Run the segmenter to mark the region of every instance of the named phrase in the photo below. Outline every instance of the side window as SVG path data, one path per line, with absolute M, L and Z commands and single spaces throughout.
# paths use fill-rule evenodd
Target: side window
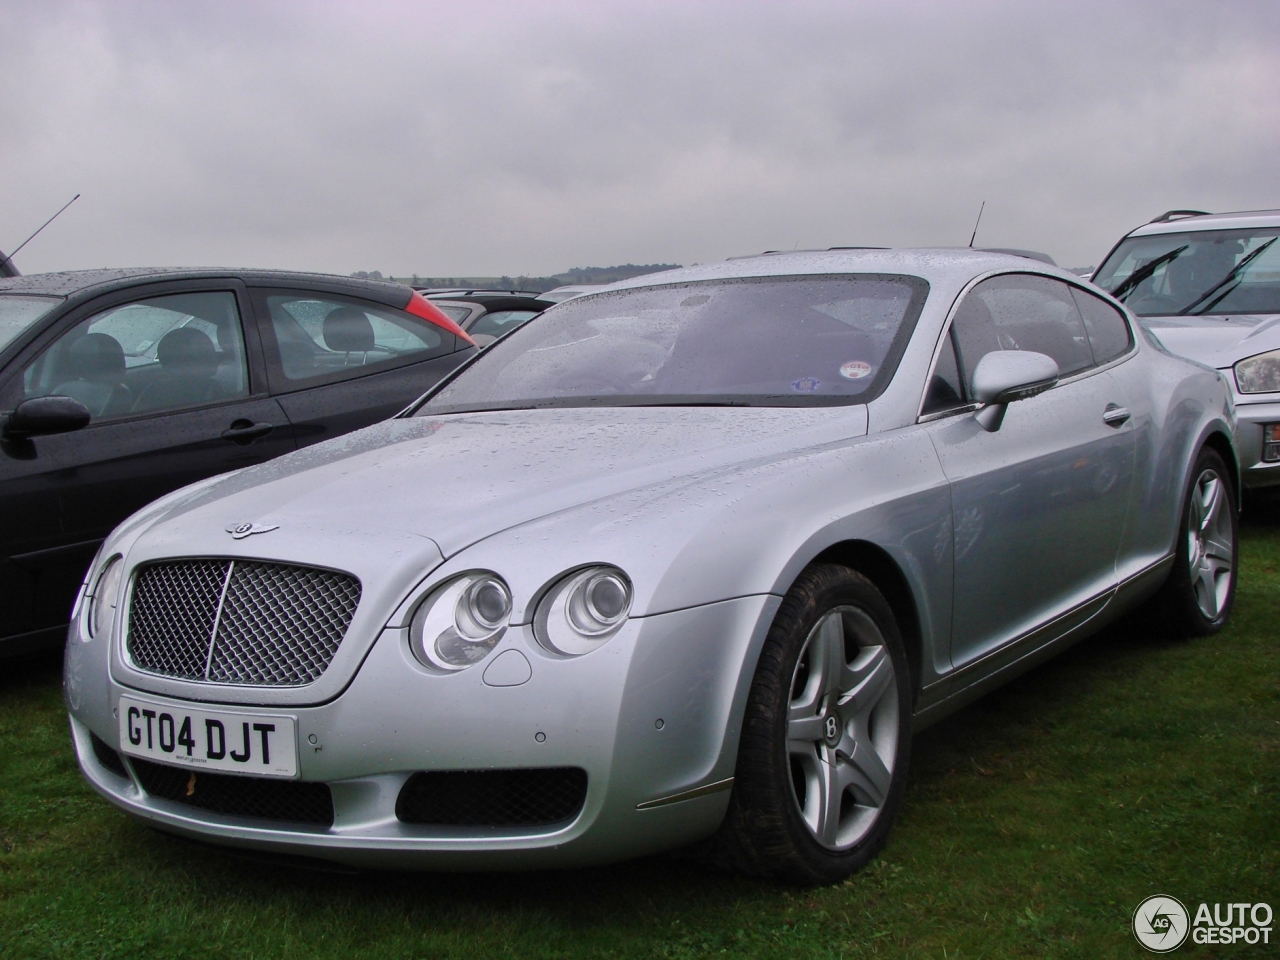
M 955 352 L 952 334 L 949 330 L 944 340 L 928 389 L 922 409 L 923 416 L 964 404 L 964 391 Z
M 1073 287 L 1072 294 L 1080 310 L 1096 362 L 1104 363 L 1126 352 L 1132 344 L 1130 329 L 1123 315 L 1110 304 L 1100 298 Z
M 506 311 L 492 311 L 485 314 L 476 321 L 468 331 L 472 336 L 482 334 L 498 337 L 513 329 L 517 328 L 530 319 L 538 315 L 538 311 L 520 310 L 510 310 Z
M 137 414 L 158 412 L 237 398 L 248 395 L 248 377 L 243 336 L 235 295 L 230 292 L 205 292 L 164 296 L 115 306 L 83 321 L 59 338 L 23 371 L 24 398 L 55 395 L 70 396 L 86 404 L 94 421 Z
M 444 313 L 456 323 L 461 324 L 474 312 L 473 308 L 458 304 L 443 303 L 436 301 L 431 301 L 432 305 Z
M 336 374 L 358 375 L 380 365 L 393 366 L 398 359 L 422 360 L 452 352 L 455 347 L 455 337 L 430 322 L 392 308 L 360 301 L 317 296 L 312 294 L 269 294 L 265 298 L 284 376 L 293 382 L 331 377 Z
M 1057 362 L 1062 377 L 1092 366 L 1093 358 L 1086 331 L 1068 286 L 1049 278 L 1026 275 L 1004 275 L 985 280 L 970 291 L 954 317 L 953 325 L 964 382 L 971 386 L 973 372 L 983 356 L 995 350 L 1026 350 L 1048 355 Z

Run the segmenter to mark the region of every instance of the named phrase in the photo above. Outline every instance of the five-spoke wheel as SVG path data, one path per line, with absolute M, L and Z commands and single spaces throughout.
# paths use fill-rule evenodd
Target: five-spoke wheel
M 1210 622 L 1218 619 L 1227 606 L 1234 582 L 1235 554 L 1235 536 L 1233 510 L 1228 486 L 1222 475 L 1211 466 L 1201 471 L 1191 489 L 1186 525 L 1188 569 L 1196 602 L 1202 615 Z
M 1210 448 L 1204 448 L 1197 457 L 1184 498 L 1181 524 L 1174 565 L 1164 586 L 1143 611 L 1163 630 L 1176 635 L 1205 635 L 1219 630 L 1227 621 L 1234 598 L 1238 562 L 1236 495 L 1226 466 L 1220 455 Z
M 902 796 L 910 745 L 911 691 L 909 666 L 892 611 L 882 594 L 866 577 L 846 567 L 820 564 L 804 571 L 785 597 L 762 649 L 747 706 L 730 809 L 720 835 L 720 849 L 736 867 L 801 883 L 825 883 L 842 879 L 871 859 L 883 844 Z
M 793 673 L 788 719 L 787 741 L 794 799 L 807 826 L 823 847 L 845 850 L 862 838 L 874 823 L 889 793 L 900 732 L 894 667 L 876 622 L 860 607 L 840 606 L 827 613 L 812 629 Z

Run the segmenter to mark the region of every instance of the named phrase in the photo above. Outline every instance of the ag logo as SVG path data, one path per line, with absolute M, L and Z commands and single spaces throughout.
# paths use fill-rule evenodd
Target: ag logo
M 248 522 L 231 524 L 224 529 L 236 539 L 242 539 L 251 535 L 270 532 L 279 528 L 279 525 L 261 525 Z
M 1167 953 L 1177 949 L 1185 942 L 1189 929 L 1189 915 L 1183 904 L 1175 898 L 1163 895 L 1156 895 L 1147 898 L 1138 905 L 1132 916 L 1132 929 L 1137 940 L 1146 949 L 1155 953 Z

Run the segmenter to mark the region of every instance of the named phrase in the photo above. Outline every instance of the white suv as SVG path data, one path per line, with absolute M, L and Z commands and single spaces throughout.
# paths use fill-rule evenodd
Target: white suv
M 1094 283 L 1125 303 L 1168 350 L 1219 369 L 1232 384 L 1239 420 L 1237 439 L 1243 483 L 1250 488 L 1280 487 L 1280 242 L 1280 210 L 1248 211 L 1213 215 L 1199 211 L 1173 210 L 1134 230 L 1120 240 L 1091 277 Z

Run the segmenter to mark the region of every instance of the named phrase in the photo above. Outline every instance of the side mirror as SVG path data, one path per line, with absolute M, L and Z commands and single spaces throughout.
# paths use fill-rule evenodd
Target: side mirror
M 18 439 L 69 432 L 81 429 L 91 421 L 91 414 L 87 407 L 79 401 L 67 396 L 50 396 L 29 399 L 19 404 L 9 416 L 4 428 L 4 437 L 12 439 Z
M 972 385 L 975 399 L 983 405 L 973 416 L 988 433 L 1000 429 L 1008 403 L 1032 397 L 1053 387 L 1058 382 L 1059 370 L 1057 363 L 1046 355 L 1029 351 L 1001 350 L 986 354 L 979 362 L 973 374 Z

